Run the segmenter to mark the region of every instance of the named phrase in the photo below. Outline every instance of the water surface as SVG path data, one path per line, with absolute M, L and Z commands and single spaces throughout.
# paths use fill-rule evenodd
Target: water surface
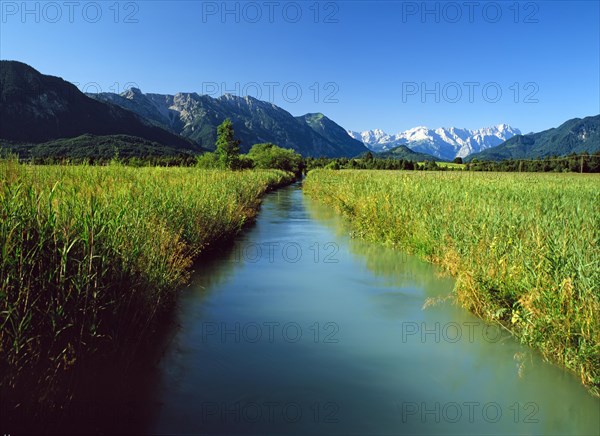
M 441 277 L 436 267 L 391 249 L 351 239 L 348 228 L 329 208 L 305 197 L 297 185 L 267 195 L 255 225 L 236 240 L 233 247 L 210 261 L 199 265 L 190 287 L 184 290 L 176 312 L 177 329 L 158 366 L 155 389 L 145 395 L 153 410 L 145 416 L 144 430 L 152 433 L 255 434 L 495 434 L 598 434 L 600 401 L 590 396 L 573 375 L 550 364 L 497 328 L 487 325 L 446 299 L 454 285 L 452 278 Z M 428 299 L 438 300 L 437 304 L 422 308 Z

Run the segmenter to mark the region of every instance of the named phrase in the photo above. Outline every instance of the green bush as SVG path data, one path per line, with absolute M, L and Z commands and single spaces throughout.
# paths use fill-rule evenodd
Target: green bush
M 290 149 L 284 149 L 271 143 L 265 143 L 261 144 L 255 144 L 247 155 L 254 163 L 254 167 L 260 169 L 278 169 L 291 172 L 297 175 L 301 173 L 303 168 L 303 161 L 302 156 Z
M 219 157 L 216 153 L 212 152 L 208 152 L 201 155 L 196 158 L 196 167 L 203 169 L 218 169 L 222 167 L 222 163 L 220 162 Z

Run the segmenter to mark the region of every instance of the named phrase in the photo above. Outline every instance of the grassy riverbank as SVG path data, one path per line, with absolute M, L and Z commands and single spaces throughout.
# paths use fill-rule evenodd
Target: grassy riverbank
M 457 278 L 455 294 L 461 304 L 484 319 L 502 323 L 524 342 L 538 349 L 549 359 L 559 362 L 577 374 L 596 395 L 600 386 L 600 213 L 600 178 L 596 175 L 560 174 L 517 174 L 500 173 L 341 171 L 316 170 L 310 172 L 304 183 L 304 189 L 307 194 L 331 205 L 350 219 L 357 236 L 393 245 L 441 265 Z
M 0 162 L 0 247 L 2 254 L 0 265 L 0 345 L 2 384 L 7 387 L 20 375 L 39 367 L 46 380 L 52 380 L 52 374 L 73 366 L 78 359 L 100 348 L 117 348 L 132 337 L 140 337 L 163 306 L 172 302 L 177 290 L 188 279 L 193 259 L 203 251 L 234 235 L 255 216 L 262 196 L 268 189 L 291 182 L 291 174 L 273 170 L 236 172 L 190 168 L 135 168 L 113 165 L 104 167 L 84 166 L 28 166 L 9 160 Z

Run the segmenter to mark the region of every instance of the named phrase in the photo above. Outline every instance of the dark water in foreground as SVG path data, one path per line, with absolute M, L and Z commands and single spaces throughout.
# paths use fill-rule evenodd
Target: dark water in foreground
M 503 435 L 508 434 L 598 435 L 600 427 L 600 400 L 590 396 L 573 375 L 541 360 L 539 356 L 493 326 L 489 326 L 447 300 L 422 309 L 428 297 L 442 299 L 452 291 L 453 279 L 439 277 L 435 267 L 393 250 L 348 238 L 348 228 L 331 210 L 303 196 L 297 185 L 267 195 L 256 224 L 240 237 L 229 251 L 199 265 L 191 285 L 183 291 L 172 325 L 155 341 L 163 354 L 148 353 L 146 361 L 157 365 L 131 374 L 108 366 L 105 377 L 112 382 L 103 383 L 101 378 L 90 381 L 87 397 L 94 399 L 90 420 L 96 429 L 168 434 L 337 434 L 350 435 L 441 434 Z

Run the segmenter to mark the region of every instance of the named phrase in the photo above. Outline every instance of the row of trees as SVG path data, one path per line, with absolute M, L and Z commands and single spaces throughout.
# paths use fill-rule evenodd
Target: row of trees
M 78 158 L 74 157 L 67 158 L 61 157 L 30 158 L 29 161 L 36 164 L 81 163 L 104 165 L 114 162 L 134 166 L 197 166 L 203 168 L 217 168 L 237 170 L 254 168 L 265 169 L 279 169 L 292 172 L 298 176 L 315 168 L 342 169 L 407 170 L 444 171 L 449 170 L 515 172 L 573 172 L 600 173 L 600 151 L 593 154 L 574 154 L 563 157 L 549 157 L 537 160 L 527 160 L 481 161 L 474 160 L 463 165 L 462 158 L 456 158 L 453 163 L 460 165 L 449 166 L 431 161 L 419 163 L 403 159 L 377 158 L 370 151 L 361 158 L 305 158 L 291 149 L 285 149 L 271 143 L 255 144 L 247 154 L 240 154 L 240 141 L 236 139 L 231 119 L 226 119 L 217 129 L 216 151 L 197 155 L 185 153 L 175 156 L 147 156 Z
M 54 157 L 50 156 L 46 157 L 39 157 L 21 158 L 16 154 L 10 153 L 0 154 L 0 159 L 16 159 L 22 162 L 38 165 L 91 165 L 104 166 L 113 164 L 117 164 L 135 167 L 157 166 L 166 167 L 191 167 L 197 165 L 197 155 L 186 153 L 170 156 L 158 156 L 154 155 L 142 156 L 116 156 L 111 158 L 105 157 Z
M 305 158 L 305 166 L 307 171 L 318 168 L 324 168 L 337 170 L 342 169 L 363 169 L 386 170 L 441 170 L 442 168 L 432 161 L 428 161 L 421 164 L 413 161 L 388 158 L 384 159 L 375 158 L 371 157 L 367 154 L 366 158 L 357 159 L 343 158 Z
M 570 172 L 593 173 L 600 173 L 600 150 L 592 154 L 572 154 L 568 156 L 560 157 L 552 156 L 537 160 L 515 160 L 511 159 L 496 162 L 490 161 L 479 162 L 475 160 L 465 165 L 465 170 L 476 171 L 524 172 Z
M 304 162 L 307 170 L 318 168 L 339 169 L 365 169 L 388 170 L 414 170 L 437 171 L 480 171 L 513 172 L 567 172 L 600 173 L 600 151 L 592 155 L 586 154 L 575 154 L 564 157 L 550 157 L 538 160 L 526 160 L 480 161 L 474 160 L 463 165 L 450 166 L 432 161 L 427 161 L 420 163 L 403 160 L 373 158 L 368 155 L 362 159 L 334 158 L 306 158 Z M 462 164 L 462 160 L 455 159 L 454 164 Z

